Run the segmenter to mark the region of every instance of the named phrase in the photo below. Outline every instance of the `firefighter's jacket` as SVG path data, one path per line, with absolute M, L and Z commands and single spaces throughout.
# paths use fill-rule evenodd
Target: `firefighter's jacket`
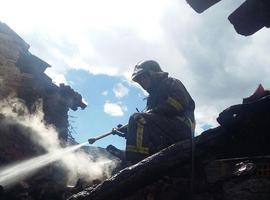
M 180 80 L 174 78 L 168 77 L 168 73 L 164 73 L 163 76 L 156 80 L 149 91 L 149 96 L 147 102 L 147 112 L 155 113 L 166 116 L 171 118 L 176 117 L 182 118 L 188 120 L 190 120 L 194 128 L 195 119 L 194 118 L 194 114 L 195 104 L 193 100 L 188 92 L 185 87 Z
M 194 113 L 195 104 L 185 87 L 179 80 L 169 77 L 167 73 L 163 73 L 162 76 L 155 80 L 149 92 L 149 96 L 147 100 L 147 111 L 143 113 L 135 113 L 130 117 L 128 127 L 126 149 L 126 159 L 134 163 L 178 141 L 191 138 L 191 135 L 194 131 L 195 124 Z

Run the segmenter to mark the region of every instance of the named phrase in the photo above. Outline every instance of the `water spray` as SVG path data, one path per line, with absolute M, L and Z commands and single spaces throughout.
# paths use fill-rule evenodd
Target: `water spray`
M 1 128 L 3 128 L 16 125 L 19 129 L 21 133 L 28 137 L 34 143 L 45 149 L 48 153 L 29 159 L 13 163 L 0 167 L 0 185 L 4 186 L 4 189 L 8 188 L 32 175 L 45 166 L 56 161 L 61 161 L 61 166 L 65 171 L 67 178 L 67 183 L 73 183 L 78 180 L 78 178 L 84 177 L 88 181 L 96 179 L 103 179 L 110 176 L 111 172 L 116 167 L 117 162 L 101 155 L 99 158 L 94 160 L 90 155 L 83 151 L 77 152 L 74 151 L 87 144 L 87 142 L 62 149 L 59 140 L 58 133 L 53 126 L 44 123 L 44 115 L 42 107 L 42 102 L 37 102 L 35 113 L 30 113 L 27 107 L 18 99 L 14 98 L 12 99 L 7 99 L 0 101 L 0 112 L 4 117 L 0 122 Z M 99 136 L 96 140 L 100 139 Z M 0 191 L 1 193 L 1 186 Z
M 5 168 L 0 169 L 0 183 L 3 187 L 7 187 L 12 185 L 24 179 L 25 177 L 39 169 L 51 163 L 61 159 L 63 155 L 73 152 L 83 146 L 87 144 L 89 142 L 85 142 L 85 143 L 80 144 L 69 147 L 62 149 L 58 149 L 54 151 L 28 160 L 22 161 L 18 163 L 9 165 L 4 167 Z

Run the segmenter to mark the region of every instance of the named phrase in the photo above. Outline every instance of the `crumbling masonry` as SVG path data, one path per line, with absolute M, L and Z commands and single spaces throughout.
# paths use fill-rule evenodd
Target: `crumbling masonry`
M 68 113 L 68 109 L 76 110 L 80 106 L 83 110 L 86 106 L 82 101 L 82 96 L 76 92 L 69 86 L 62 84 L 59 86 L 55 85 L 49 77 L 44 72 L 50 65 L 29 52 L 29 45 L 19 36 L 5 24 L 0 22 L 0 101 L 9 98 L 17 98 L 26 105 L 30 112 L 35 112 L 36 108 L 35 106 L 37 101 L 43 101 L 43 110 L 46 123 L 54 125 L 59 133 L 59 137 L 63 143 L 67 141 L 70 136 L 69 130 Z M 15 126 L 11 126 L 5 129 L 0 129 L 0 165 L 26 158 L 36 154 L 37 150 L 29 140 L 27 137 L 19 133 L 19 130 Z M 0 122 L 3 117 L 0 112 Z

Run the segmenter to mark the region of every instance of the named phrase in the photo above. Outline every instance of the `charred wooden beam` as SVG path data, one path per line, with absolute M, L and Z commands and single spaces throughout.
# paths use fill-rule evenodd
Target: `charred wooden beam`
M 122 199 L 147 185 L 152 183 L 169 174 L 173 171 L 177 171 L 181 176 L 185 177 L 184 181 L 190 183 L 191 170 L 184 170 L 184 168 L 191 169 L 191 140 L 184 140 L 186 141 L 179 142 L 145 159 L 137 164 L 130 167 L 126 168 L 115 175 L 101 184 L 94 188 L 89 188 L 71 197 L 69 200 L 82 200 L 89 199 L 93 200 L 102 199 Z M 199 147 L 196 152 L 196 157 L 202 157 L 203 155 L 207 155 L 207 151 L 204 151 L 206 145 L 210 146 L 214 144 L 221 144 L 220 140 L 224 141 L 225 137 L 229 137 L 223 132 L 222 128 L 218 128 L 218 133 L 214 131 L 208 133 L 196 138 L 195 142 Z M 184 187 L 189 189 L 189 184 Z M 186 193 L 190 191 L 185 189 Z M 222 137 L 220 136 L 225 135 Z
M 186 0 L 187 2 L 196 12 L 201 13 L 208 9 L 208 8 L 212 6 L 222 0 Z
M 167 173 L 176 166 L 183 165 L 187 162 L 189 162 L 190 154 L 190 141 L 186 139 L 186 141 L 175 144 L 164 150 L 152 156 L 145 159 L 137 164 L 130 167 L 124 169 L 109 179 L 105 181 L 101 184 L 94 188 L 90 188 L 74 196 L 70 199 L 106 199 L 119 199 L 123 198 L 129 194 L 134 192 L 139 189 L 154 181 L 159 179 L 161 175 L 162 176 Z
M 248 36 L 253 34 L 262 28 L 265 27 L 269 28 L 270 26 L 270 1 L 268 0 L 246 0 L 243 4 L 232 13 L 228 18 L 229 20 L 233 25 L 237 33 L 242 34 L 240 35 Z M 202 13 L 203 12 L 221 0 L 186 0 L 189 5 L 198 13 Z
M 234 158 L 247 156 L 270 155 L 269 147 L 270 137 L 266 132 L 269 123 L 270 115 L 269 111 L 270 105 L 270 95 L 258 101 L 248 104 L 237 105 L 237 107 L 229 108 L 220 115 L 219 122 L 225 126 L 225 129 L 221 126 L 204 132 L 195 138 L 196 149 L 195 156 L 196 165 L 195 182 L 195 186 L 200 181 L 206 180 L 202 169 L 212 161 L 218 159 Z M 189 177 L 191 170 L 184 169 L 191 169 L 191 142 L 188 140 L 177 143 L 132 166 L 121 171 L 117 174 L 96 187 L 89 188 L 71 197 L 70 200 L 84 200 L 89 199 L 93 200 L 102 199 L 124 199 L 139 190 L 151 184 L 165 176 L 167 176 L 172 172 L 177 172 L 178 177 L 182 178 L 185 177 L 185 188 L 188 188 L 190 181 Z M 183 199 L 188 199 L 187 194 L 183 193 L 186 198 Z M 184 183 L 182 181 L 180 185 Z M 235 114 L 237 114 L 237 119 Z
M 264 27 L 270 27 L 270 1 L 268 0 L 247 0 L 228 17 L 229 20 L 233 25 L 237 33 L 241 34 L 245 36 L 251 35 L 258 31 L 259 30 Z

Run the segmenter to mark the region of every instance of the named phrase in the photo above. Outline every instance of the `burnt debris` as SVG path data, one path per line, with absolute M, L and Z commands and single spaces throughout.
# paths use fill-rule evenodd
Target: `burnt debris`
M 232 13 L 230 15 L 228 18 L 229 20 L 233 25 L 237 33 L 246 36 L 252 35 L 264 27 L 270 28 L 270 4 L 269 0 L 246 0 L 243 4 Z M 215 4 L 221 1 L 222 0 L 186 0 L 187 2 L 196 12 L 201 13 L 203 12 Z
M 68 136 L 68 117 L 67 113 L 69 109 L 75 110 L 79 107 L 83 109 L 87 106 L 82 100 L 82 96 L 76 92 L 69 86 L 62 84 L 59 86 L 55 85 L 49 77 L 44 72 L 50 65 L 28 51 L 29 47 L 22 39 L 5 24 L 0 22 L 0 81 L 1 87 L 0 96 L 0 100 L 10 97 L 9 98 L 15 97 L 21 99 L 26 105 L 30 111 L 35 112 L 35 103 L 39 100 L 43 100 L 43 110 L 45 114 L 45 119 L 47 123 L 52 124 L 60 131 L 59 137 L 66 141 Z
M 69 200 L 102 199 L 143 199 L 151 198 L 156 199 L 195 199 L 206 200 L 210 199 L 221 200 L 230 199 L 267 200 L 270 196 L 270 152 L 269 147 L 270 137 L 268 133 L 270 116 L 270 95 L 265 95 L 249 103 L 235 105 L 225 110 L 219 115 L 218 120 L 220 126 L 206 131 L 195 138 L 196 149 L 195 156 L 195 179 L 191 181 L 191 144 L 189 140 L 183 141 L 175 144 L 142 161 L 135 165 L 126 168 L 97 186 L 85 189 L 77 194 L 72 196 Z
M 11 29 L 5 24 L 0 22 L 0 100 L 1 104 L 13 104 L 12 99 L 16 99 L 16 101 L 26 106 L 27 110 L 30 114 L 36 112 L 38 108 L 37 102 L 42 102 L 45 123 L 49 125 L 53 125 L 56 129 L 59 135 L 58 136 L 64 146 L 68 141 L 71 136 L 69 130 L 68 109 L 77 110 L 79 107 L 83 109 L 87 106 L 82 100 L 82 96 L 69 86 L 62 84 L 58 86 L 53 83 L 51 78 L 44 73 L 47 68 L 52 66 L 29 52 L 29 45 Z M 0 187 L 0 199 L 62 199 L 63 192 L 66 190 L 66 175 L 56 166 L 51 165 L 43 169 L 24 183 L 19 183 L 12 188 L 6 188 Z M 0 113 L 0 167 L 10 163 L 30 158 L 45 153 L 45 149 L 37 144 L 34 144 L 27 135 L 22 133 L 26 128 L 14 123 L 8 124 L 4 113 Z M 23 109 L 17 114 L 24 114 Z

